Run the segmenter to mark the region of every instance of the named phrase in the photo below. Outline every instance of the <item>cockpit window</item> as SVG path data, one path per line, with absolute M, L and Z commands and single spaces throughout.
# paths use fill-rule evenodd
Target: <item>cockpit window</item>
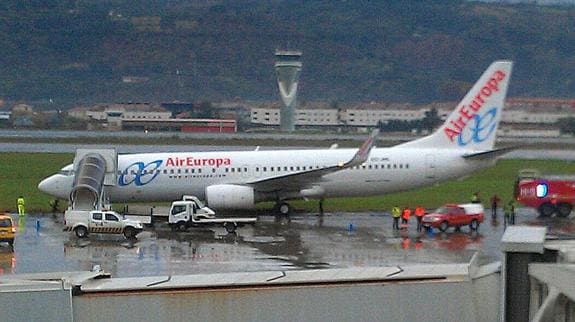
M 73 175 L 73 171 L 71 170 L 65 170 L 63 169 L 59 171 L 59 173 L 60 175 L 69 176 Z
M 58 173 L 58 174 L 66 176 L 73 176 L 74 174 L 73 168 L 73 164 L 71 164 L 64 166 Z

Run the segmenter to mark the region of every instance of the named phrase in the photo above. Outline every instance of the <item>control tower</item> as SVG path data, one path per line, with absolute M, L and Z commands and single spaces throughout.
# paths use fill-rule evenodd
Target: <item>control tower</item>
M 291 132 L 295 130 L 295 111 L 296 105 L 298 84 L 302 66 L 301 60 L 302 52 L 300 51 L 289 51 L 275 50 L 276 61 L 275 66 L 279 90 L 284 106 L 280 110 L 280 130 L 284 132 Z

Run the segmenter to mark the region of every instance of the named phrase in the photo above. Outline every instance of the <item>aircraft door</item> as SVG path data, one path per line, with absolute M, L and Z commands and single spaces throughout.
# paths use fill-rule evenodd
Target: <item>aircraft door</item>
M 425 158 L 425 166 L 426 170 L 425 171 L 427 180 L 428 179 L 435 179 L 436 165 L 435 160 L 435 156 L 432 154 L 427 154 Z

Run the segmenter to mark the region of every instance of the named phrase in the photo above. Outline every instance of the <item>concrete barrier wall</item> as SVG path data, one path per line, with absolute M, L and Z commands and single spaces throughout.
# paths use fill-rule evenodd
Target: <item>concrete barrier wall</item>
M 4 322 L 39 321 L 72 321 L 72 303 L 70 290 L 49 290 L 43 289 L 41 290 L 20 290 L 16 291 L 12 290 L 8 292 L 0 291 L 0 321 Z
M 94 293 L 73 297 L 74 321 L 126 320 L 153 321 L 298 321 L 496 321 L 499 316 L 499 274 L 491 274 L 475 281 L 429 281 L 327 285 L 273 287 L 232 289 L 215 289 L 142 292 Z

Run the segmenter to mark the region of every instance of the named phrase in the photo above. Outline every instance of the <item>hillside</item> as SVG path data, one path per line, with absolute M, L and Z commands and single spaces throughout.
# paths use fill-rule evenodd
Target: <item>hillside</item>
M 438 100 L 454 100 L 460 97 L 493 59 L 513 59 L 516 63 L 510 90 L 512 96 L 572 97 L 575 90 L 575 9 L 571 7 L 543 7 L 531 5 L 506 5 L 448 0 L 434 1 L 315 1 L 277 0 L 257 1 L 175 0 L 171 1 L 151 0 L 133 2 L 124 0 L 46 1 L 0 3 L 0 96 L 10 100 L 45 101 L 49 99 L 64 105 L 83 102 L 118 101 L 227 100 L 236 98 L 255 100 L 276 100 L 278 95 L 273 67 L 275 48 L 303 49 L 303 70 L 300 91 L 300 100 L 351 101 L 379 100 L 421 103 Z M 124 76 L 136 77 L 134 82 L 121 82 Z

